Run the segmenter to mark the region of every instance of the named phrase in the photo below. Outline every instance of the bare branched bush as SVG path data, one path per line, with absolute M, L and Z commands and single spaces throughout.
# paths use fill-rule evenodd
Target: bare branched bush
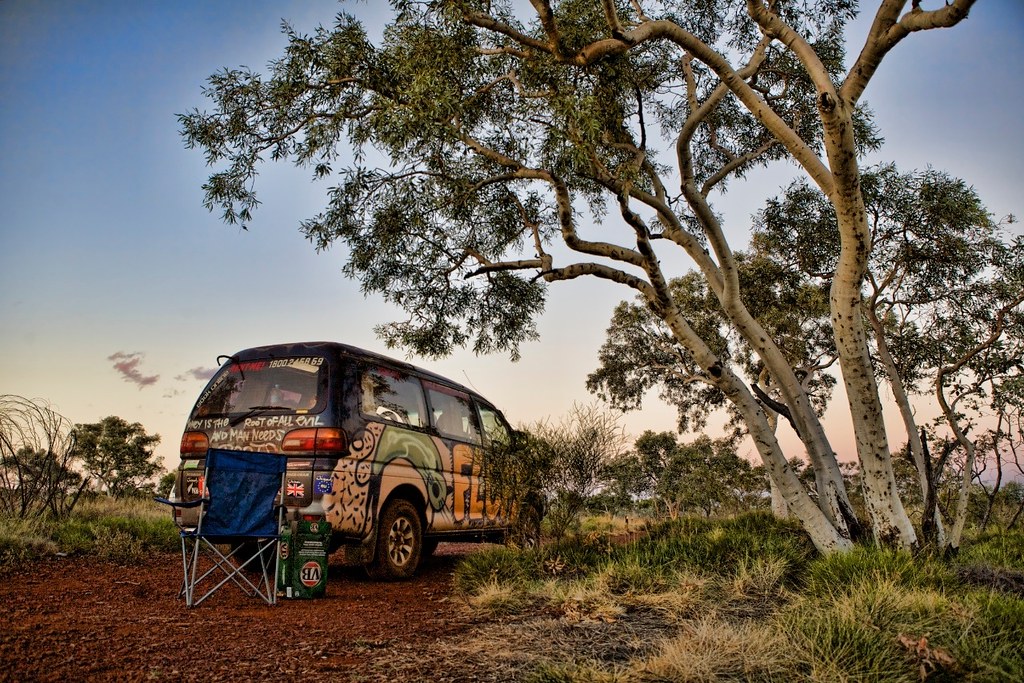
M 46 401 L 11 395 L 0 395 L 0 513 L 18 517 L 36 516 L 48 513 L 58 516 L 68 515 L 89 482 L 74 470 L 76 452 L 73 424 L 57 412 Z
M 626 438 L 618 415 L 595 404 L 585 406 L 575 405 L 559 424 L 540 423 L 531 431 L 550 446 L 555 461 L 544 489 L 550 502 L 547 517 L 553 537 L 559 538 L 576 525 L 580 514 L 585 508 L 587 501 L 600 487 L 605 466 L 625 450 Z

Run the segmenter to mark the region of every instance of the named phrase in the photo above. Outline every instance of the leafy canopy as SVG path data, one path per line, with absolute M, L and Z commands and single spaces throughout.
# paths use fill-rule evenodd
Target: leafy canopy
M 137 493 L 142 490 L 153 491 L 152 479 L 162 471 L 161 465 L 156 462 L 153 449 L 160 441 L 160 435 L 148 435 L 141 423 L 129 423 L 118 416 L 109 416 L 97 423 L 79 424 L 75 426 L 78 454 L 86 471 L 98 480 L 110 496 L 121 497 Z
M 320 251 L 340 241 L 349 247 L 344 272 L 408 313 L 408 318 L 379 329 L 386 341 L 437 357 L 468 343 L 477 352 L 508 351 L 515 357 L 520 343 L 536 337 L 535 318 L 544 306 L 544 283 L 592 274 L 641 288 L 650 239 L 660 236 L 654 225 L 632 225 L 646 244 L 614 241 L 606 211 L 632 188 L 653 196 L 675 215 L 682 197 L 666 195 L 659 174 L 670 169 L 672 140 L 706 100 L 716 102 L 689 142 L 688 172 L 707 190 L 789 153 L 740 101 L 716 95 L 720 82 L 711 67 L 669 40 L 650 40 L 625 51 L 592 52 L 610 32 L 603 4 L 581 0 L 557 2 L 526 21 L 514 2 L 449 2 L 392 2 L 394 17 L 376 46 L 356 18 L 341 12 L 332 27 L 305 34 L 285 25 L 289 45 L 265 75 L 247 68 L 225 69 L 211 76 L 205 94 L 215 107 L 211 113 L 195 110 L 179 116 L 186 145 L 203 149 L 209 164 L 220 167 L 204 186 L 206 206 L 231 223 L 249 223 L 258 204 L 254 183 L 262 160 L 290 160 L 331 181 L 326 208 L 300 227 Z M 819 149 L 823 132 L 815 112 L 816 85 L 786 47 L 764 38 L 741 3 L 710 0 L 701 3 L 645 2 L 645 17 L 627 2 L 617 6 L 623 24 L 634 26 L 652 16 L 687 27 L 693 44 L 741 59 L 754 55 L 760 69 L 750 83 L 809 146 Z M 825 68 L 838 79 L 844 56 L 841 30 L 856 8 L 850 0 L 780 4 L 776 11 L 803 30 Z M 870 147 L 879 143 L 867 116 L 857 113 L 859 142 Z M 686 228 L 693 219 L 681 211 L 671 229 Z

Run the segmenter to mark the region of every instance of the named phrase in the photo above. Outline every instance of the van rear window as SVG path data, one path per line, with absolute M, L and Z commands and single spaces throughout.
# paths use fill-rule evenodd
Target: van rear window
M 198 417 L 226 416 L 245 413 L 255 409 L 295 412 L 316 412 L 321 409 L 326 382 L 327 361 L 322 356 L 264 359 L 239 362 L 230 361 L 221 368 L 197 403 L 194 415 Z

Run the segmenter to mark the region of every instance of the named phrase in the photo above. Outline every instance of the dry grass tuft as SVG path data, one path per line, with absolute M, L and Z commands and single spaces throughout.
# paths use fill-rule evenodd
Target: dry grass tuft
M 547 584 L 544 594 L 549 595 L 549 604 L 566 622 L 575 623 L 587 621 L 596 621 L 611 623 L 617 620 L 625 613 L 625 609 L 618 599 L 598 582 L 586 580 L 561 584 L 554 582 Z
M 629 676 L 631 680 L 686 681 L 760 680 L 776 679 L 784 680 L 790 675 L 795 675 L 788 660 L 786 643 L 779 632 L 772 628 L 751 624 L 737 624 L 710 617 L 690 623 L 677 637 L 664 642 L 659 653 L 645 662 Z
M 475 594 L 469 596 L 468 601 L 473 608 L 494 617 L 500 617 L 512 615 L 521 611 L 528 603 L 527 597 L 513 585 L 505 584 L 493 580 L 479 588 Z

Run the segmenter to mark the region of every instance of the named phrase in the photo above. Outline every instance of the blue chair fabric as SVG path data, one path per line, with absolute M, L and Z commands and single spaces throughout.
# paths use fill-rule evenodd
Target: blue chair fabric
M 216 449 L 207 452 L 205 465 L 203 495 L 199 500 L 186 503 L 164 499 L 157 501 L 176 507 L 200 507 L 199 522 L 195 528 L 181 530 L 183 579 L 180 595 L 184 596 L 188 607 L 197 606 L 224 585 L 234 584 L 248 595 L 259 597 L 269 604 L 276 604 L 278 557 L 283 510 L 278 501 L 286 470 L 286 458 L 274 454 Z M 256 582 L 246 574 L 246 570 L 260 571 L 262 575 Z M 218 546 L 229 546 L 230 550 L 225 552 Z M 204 592 L 197 598 L 201 585 Z

